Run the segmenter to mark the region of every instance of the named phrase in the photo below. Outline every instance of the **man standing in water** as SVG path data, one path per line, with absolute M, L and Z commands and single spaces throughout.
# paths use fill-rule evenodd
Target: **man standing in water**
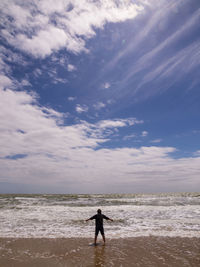
M 98 209 L 97 212 L 97 214 L 86 220 L 86 222 L 90 220 L 96 219 L 95 220 L 96 227 L 95 230 L 95 238 L 94 243 L 96 246 L 97 237 L 100 230 L 103 240 L 105 245 L 105 237 L 103 225 L 103 219 L 109 220 L 112 221 L 114 221 L 103 214 L 101 213 L 101 209 Z

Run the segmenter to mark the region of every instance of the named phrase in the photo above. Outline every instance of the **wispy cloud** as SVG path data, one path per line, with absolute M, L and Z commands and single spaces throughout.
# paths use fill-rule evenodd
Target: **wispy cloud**
M 68 64 L 67 67 L 68 71 L 71 72 L 76 70 L 76 67 L 74 65 L 70 64 Z
M 70 96 L 69 98 L 68 96 L 68 101 L 73 101 L 77 98 L 76 97 Z
M 169 88 L 174 84 L 181 81 L 187 76 L 192 75 L 194 70 L 200 66 L 199 55 L 199 40 L 195 38 L 193 42 L 187 42 L 184 40 L 192 38 L 190 36 L 197 28 L 200 15 L 200 9 L 195 10 L 188 19 L 183 20 L 183 23 L 179 26 L 172 27 L 173 21 L 177 21 L 176 16 L 177 13 L 180 17 L 182 12 L 184 16 L 184 8 L 187 9 L 190 1 L 169 1 L 164 0 L 160 1 L 149 1 L 149 7 L 143 12 L 146 12 L 144 20 L 136 21 L 135 32 L 127 43 L 118 53 L 114 54 L 113 58 L 105 67 L 99 75 L 99 79 L 105 79 L 108 73 L 116 66 L 123 65 L 125 61 L 129 63 L 125 66 L 126 72 L 117 87 L 118 91 L 116 98 L 124 97 L 124 88 L 126 88 L 126 94 L 136 95 L 143 99 L 161 92 Z M 192 80 L 190 79 L 191 88 L 200 82 L 197 74 Z M 141 94 L 141 93 L 144 89 L 145 93 Z M 128 60 L 133 57 L 132 61 Z M 152 82 L 151 86 L 148 85 Z M 135 25 L 133 22 L 133 28 Z
M 57 71 L 56 67 L 53 67 L 49 68 L 46 72 L 51 79 L 53 84 L 64 83 L 64 84 L 69 82 L 68 81 L 66 78 L 64 78 L 59 76 Z
M 136 134 L 130 134 L 132 135 L 127 135 L 123 137 L 123 140 L 128 140 L 132 139 L 136 137 Z
M 142 137 L 146 137 L 148 134 L 148 132 L 147 131 L 143 131 L 141 135 Z
M 152 81 L 159 80 L 171 77 L 171 82 L 165 86 L 169 86 L 169 84 L 173 83 L 178 80 L 181 80 L 182 76 L 192 72 L 194 68 L 200 66 L 199 51 L 200 42 L 198 41 L 193 43 L 184 49 L 178 52 L 173 56 L 163 62 L 156 67 L 151 71 L 150 71 L 145 75 L 144 76 L 142 82 L 138 85 L 137 89 L 141 88 L 144 85 Z M 174 73 L 176 73 L 175 77 Z M 163 88 L 165 87 L 163 84 Z
M 152 142 L 150 143 L 158 143 L 162 142 L 162 139 L 155 139 L 150 141 Z
M 127 119 L 121 119 L 109 120 L 105 120 L 98 122 L 98 126 L 101 128 L 113 128 L 117 127 L 132 126 L 135 124 L 139 124 L 144 122 L 142 120 L 138 120 L 135 118 L 129 118 Z
M 76 107 L 76 111 L 79 113 L 87 112 L 89 108 L 87 107 L 89 106 L 77 104 Z
M 33 75 L 37 78 L 42 75 L 42 70 L 38 68 L 37 68 L 33 71 Z
M 93 105 L 94 109 L 99 110 L 107 106 L 102 102 L 99 102 Z
M 147 70 L 149 67 L 153 65 L 153 71 L 148 71 L 144 77 L 141 83 L 137 86 L 137 90 L 146 83 L 158 78 L 160 79 L 164 77 L 170 77 L 175 71 L 182 76 L 189 71 L 194 67 L 196 67 L 200 64 L 198 54 L 199 41 L 195 42 L 179 51 L 173 56 L 169 58 L 162 56 L 165 49 L 167 55 L 167 48 L 168 48 L 182 38 L 183 35 L 188 33 L 189 30 L 196 24 L 199 19 L 200 15 L 200 10 L 197 10 L 195 14 L 187 21 L 185 23 L 182 27 L 177 29 L 174 33 L 169 36 L 162 42 L 154 48 L 142 56 L 136 63 L 134 68 L 127 74 L 126 80 L 131 78 L 137 73 L 143 70 Z M 183 67 L 187 61 L 188 63 L 186 69 Z M 157 62 L 158 58 L 162 59 Z

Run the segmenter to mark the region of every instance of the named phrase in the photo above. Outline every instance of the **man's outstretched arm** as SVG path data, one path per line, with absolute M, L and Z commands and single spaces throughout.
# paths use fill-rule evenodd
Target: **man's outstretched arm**
M 112 221 L 114 220 L 104 215 L 103 216 L 104 219 L 114 222 Z
M 90 220 L 92 220 L 96 218 L 95 214 L 93 217 L 92 215 L 92 217 L 85 220 L 87 222 Z

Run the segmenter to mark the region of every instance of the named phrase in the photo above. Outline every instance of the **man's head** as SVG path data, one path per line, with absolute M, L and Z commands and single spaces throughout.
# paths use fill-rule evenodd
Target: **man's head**
M 99 214 L 101 214 L 101 209 L 98 209 L 97 212 Z

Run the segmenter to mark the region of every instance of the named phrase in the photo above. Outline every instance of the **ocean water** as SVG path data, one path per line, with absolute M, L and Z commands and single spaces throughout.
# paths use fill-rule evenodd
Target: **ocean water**
M 104 221 L 105 234 L 109 238 L 117 238 L 143 236 L 166 236 L 189 237 L 200 237 L 200 193 L 180 193 L 178 194 L 124 194 L 94 195 L 0 195 L 0 237 L 44 237 L 48 238 L 65 237 L 93 237 L 94 233 L 94 221 L 85 222 L 85 220 L 95 214 L 98 208 L 102 208 L 102 213 L 113 219 L 114 222 Z

